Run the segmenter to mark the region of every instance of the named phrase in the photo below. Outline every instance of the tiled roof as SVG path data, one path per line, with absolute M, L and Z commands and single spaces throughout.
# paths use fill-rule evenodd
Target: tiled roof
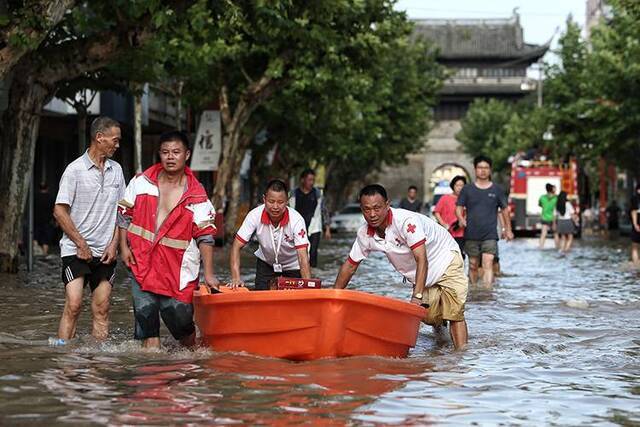
M 519 59 L 534 62 L 548 50 L 550 44 L 538 45 L 525 43 L 523 39 L 523 31 L 517 14 L 511 18 L 505 19 L 471 19 L 443 20 L 439 19 L 415 20 L 414 36 L 424 38 L 433 42 L 440 50 L 439 56 L 443 59 L 476 59 L 480 58 L 514 60 Z

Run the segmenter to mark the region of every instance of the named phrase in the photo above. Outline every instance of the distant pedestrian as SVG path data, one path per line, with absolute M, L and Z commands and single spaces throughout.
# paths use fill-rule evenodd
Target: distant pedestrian
M 554 229 L 555 217 L 555 210 L 558 197 L 555 193 L 556 189 L 554 185 L 547 183 L 546 186 L 546 193 L 539 198 L 538 205 L 542 208 L 541 217 L 541 232 L 539 244 L 540 249 L 544 248 L 548 231 Z
M 447 229 L 459 246 L 463 259 L 465 258 L 464 247 L 464 227 L 461 227 L 456 215 L 456 204 L 460 193 L 467 182 L 466 177 L 459 175 L 453 178 L 450 183 L 450 186 L 454 193 L 442 195 L 435 207 L 434 216 L 440 225 Z
M 55 222 L 53 218 L 53 211 L 55 204 L 55 199 L 50 192 L 47 183 L 40 183 L 38 191 L 34 196 L 34 240 L 41 249 L 44 256 L 48 256 L 50 246 L 55 238 Z
M 120 123 L 108 117 L 98 117 L 91 124 L 91 144 L 86 152 L 67 166 L 61 178 L 54 211 L 54 216 L 64 233 L 60 243 L 62 262 L 62 280 L 65 285 L 65 304 L 58 331 L 58 344 L 62 344 L 76 335 L 76 324 L 81 311 L 83 291 L 84 285 L 89 285 L 92 292 L 93 336 L 101 340 L 107 338 L 108 332 L 109 300 L 114 276 L 118 241 L 116 227 L 117 203 L 124 195 L 125 183 L 121 167 L 118 163 L 110 159 L 118 148 L 121 138 Z
M 557 211 L 557 233 L 559 236 L 559 252 L 562 254 L 566 254 L 571 248 L 575 232 L 577 231 L 576 225 L 578 221 L 578 216 L 571 202 L 567 198 L 567 192 L 561 191 L 558 197 L 556 209 Z
M 632 262 L 636 267 L 640 268 L 640 196 L 640 182 L 635 186 L 635 191 L 631 200 L 630 210 L 631 226 L 631 252 Z
M 404 209 L 414 212 L 421 212 L 422 208 L 422 204 L 417 198 L 418 188 L 414 185 L 408 186 L 407 197 L 402 199 L 398 207 Z
M 469 257 L 469 277 L 473 285 L 478 281 L 478 269 L 482 263 L 484 286 L 491 287 L 493 283 L 494 272 L 493 267 L 494 259 L 497 254 L 498 238 L 498 213 L 502 214 L 502 237 L 509 241 L 513 239 L 510 216 L 505 193 L 501 187 L 491 181 L 491 171 L 492 163 L 491 159 L 485 156 L 479 156 L 474 159 L 474 165 L 476 177 L 475 182 L 465 185 L 458 198 L 456 212 L 460 226 L 465 227 L 465 251 Z M 464 214 L 466 208 L 466 218 Z
M 310 250 L 309 257 L 311 267 L 317 267 L 318 254 L 318 250 L 323 230 L 326 239 L 331 239 L 330 222 L 330 217 L 325 204 L 324 198 L 320 190 L 314 186 L 315 182 L 315 171 L 311 169 L 305 169 L 300 176 L 300 186 L 294 190 L 289 200 L 289 206 L 295 209 L 304 219 L 310 243 Z
M 619 229 L 619 218 L 621 210 L 616 200 L 613 200 L 606 209 L 607 225 L 609 231 L 615 230 L 614 231 Z

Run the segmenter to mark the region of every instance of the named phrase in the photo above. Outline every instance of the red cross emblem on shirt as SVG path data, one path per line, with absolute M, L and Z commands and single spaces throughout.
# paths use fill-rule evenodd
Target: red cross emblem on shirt
M 304 238 L 306 233 L 304 229 L 301 229 L 299 233 L 297 234 L 302 238 Z
M 412 224 L 408 224 L 407 228 L 407 232 L 410 233 L 415 233 L 416 227 L 416 226 Z

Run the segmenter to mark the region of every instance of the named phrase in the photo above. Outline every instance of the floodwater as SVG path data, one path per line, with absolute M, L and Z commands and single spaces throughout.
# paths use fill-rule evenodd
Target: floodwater
M 561 259 L 554 250 L 539 251 L 533 238 L 500 245 L 504 273 L 493 290 L 472 290 L 466 312 L 470 330 L 470 344 L 465 351 L 454 352 L 447 337 L 437 337 L 424 325 L 409 358 L 403 360 L 368 357 L 297 363 L 242 354 L 222 354 L 203 349 L 192 351 L 180 350 L 167 338 L 163 351 L 142 351 L 132 339 L 132 316 L 127 279 L 122 270 L 112 298 L 112 335 L 107 343 L 96 344 L 88 337 L 89 323 L 88 305 L 82 317 L 78 342 L 64 348 L 47 346 L 47 337 L 54 335 L 64 301 L 57 258 L 37 260 L 35 273 L 0 277 L 0 359 L 0 425 L 122 425 L 195 424 L 428 425 L 640 425 L 640 275 L 628 267 L 628 239 L 606 242 L 595 240 L 578 241 L 572 253 Z M 406 299 L 410 292 L 383 257 L 374 256 L 361 265 L 353 284 L 359 289 Z M 339 238 L 322 245 L 320 278 L 331 281 L 350 246 L 349 238 Z M 249 280 L 254 263 L 247 258 L 244 265 Z M 221 276 L 225 278 L 226 266 L 220 266 Z

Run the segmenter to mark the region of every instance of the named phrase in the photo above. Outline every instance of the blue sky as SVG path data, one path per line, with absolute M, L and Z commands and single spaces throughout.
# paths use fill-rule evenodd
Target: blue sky
M 482 0 L 397 0 L 396 9 L 406 11 L 409 17 L 414 19 L 425 18 L 506 18 L 512 16 L 513 8 L 518 8 L 526 42 L 540 44 L 544 43 L 553 35 L 557 27 L 561 32 L 565 27 L 566 18 L 569 14 L 573 15 L 574 20 L 584 27 L 586 11 L 586 0 Z M 553 40 L 557 42 L 558 33 Z

